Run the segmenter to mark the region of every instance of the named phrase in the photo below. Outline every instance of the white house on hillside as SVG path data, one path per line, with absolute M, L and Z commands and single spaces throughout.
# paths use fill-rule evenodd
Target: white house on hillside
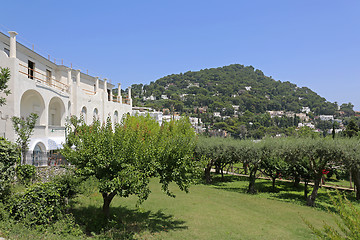
M 108 83 L 106 79 L 102 80 L 84 73 L 79 70 L 69 68 L 63 65 L 57 65 L 21 44 L 16 41 L 17 32 L 9 32 L 10 37 L 0 32 L 0 67 L 5 68 L 9 68 L 11 73 L 11 78 L 8 84 L 11 94 L 6 97 L 7 103 L 0 108 L 0 135 L 12 141 L 16 140 L 16 136 L 12 126 L 11 117 L 14 116 L 26 118 L 31 113 L 35 113 L 39 115 L 29 148 L 30 151 L 46 152 L 60 147 L 65 139 L 65 126 L 66 118 L 72 115 L 78 116 L 82 115 L 87 123 L 91 123 L 94 117 L 104 122 L 109 115 L 113 122 L 119 122 L 124 113 L 131 113 L 132 108 L 131 91 L 129 87 L 128 98 L 123 98 L 121 96 L 113 96 L 112 91 L 113 85 Z M 118 92 L 122 92 L 118 84 Z

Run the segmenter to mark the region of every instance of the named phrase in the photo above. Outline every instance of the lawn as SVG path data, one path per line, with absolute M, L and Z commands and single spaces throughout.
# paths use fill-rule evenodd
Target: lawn
M 111 205 L 111 220 L 106 224 L 103 218 L 101 210 L 102 202 L 102 197 L 91 185 L 86 192 L 78 197 L 72 211 L 78 224 L 85 233 L 82 238 L 90 237 L 94 239 L 316 239 L 302 220 L 301 216 L 308 220 L 316 227 L 322 226 L 324 221 L 328 223 L 334 223 L 333 216 L 326 211 L 322 210 L 329 206 L 325 191 L 320 191 L 320 210 L 304 206 L 301 189 L 293 190 L 290 183 L 280 183 L 275 193 L 263 192 L 271 189 L 271 183 L 266 180 L 257 180 L 257 186 L 260 191 L 258 195 L 251 195 L 245 194 L 247 183 L 245 178 L 230 176 L 225 176 L 225 182 L 221 182 L 219 177 L 215 177 L 213 184 L 209 185 L 200 184 L 192 186 L 188 194 L 178 190 L 175 186 L 171 186 L 177 198 L 170 198 L 161 191 L 160 186 L 154 178 L 150 183 L 152 192 L 148 200 L 143 203 L 140 208 L 136 207 L 136 197 L 123 198 L 115 197 Z M 32 232 L 28 232 L 32 239 L 60 239 L 54 235 L 37 235 Z M 9 230 L 14 239 L 28 239 L 25 234 L 16 234 L 15 230 Z
M 315 239 L 306 225 L 302 222 L 301 215 L 307 219 L 316 226 L 322 226 L 323 221 L 333 222 L 332 216 L 325 211 L 302 206 L 301 190 L 287 193 L 260 193 L 256 195 L 244 194 L 247 182 L 243 179 L 227 175 L 226 182 L 218 182 L 219 178 L 215 178 L 215 183 L 211 185 L 193 185 L 189 194 L 181 192 L 174 185 L 173 189 L 177 198 L 171 198 L 162 193 L 156 180 L 151 181 L 151 187 L 152 193 L 147 201 L 141 205 L 141 209 L 135 208 L 136 198 L 132 197 L 126 199 L 120 198 L 115 198 L 111 206 L 111 212 L 114 216 L 113 225 L 106 235 L 111 236 L 124 236 L 142 239 Z M 88 233 L 99 234 L 107 228 L 102 226 L 97 219 L 93 219 L 94 214 L 102 218 L 99 209 L 102 203 L 102 199 L 99 193 L 92 193 L 90 197 L 83 195 L 78 198 L 79 202 L 74 213 L 77 217 L 79 223 L 85 226 Z M 258 182 L 258 187 L 263 190 L 270 189 L 271 183 L 264 179 Z M 286 183 L 281 183 L 283 190 L 287 187 Z M 325 201 L 320 206 L 328 205 Z M 321 198 L 324 193 L 320 193 Z M 284 202 L 290 201 L 295 203 Z

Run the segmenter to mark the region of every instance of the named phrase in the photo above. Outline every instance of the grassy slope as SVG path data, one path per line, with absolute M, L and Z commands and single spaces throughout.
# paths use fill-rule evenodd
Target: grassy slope
M 323 226 L 323 221 L 334 222 L 332 216 L 326 212 L 295 204 L 269 199 L 270 194 L 248 195 L 242 193 L 246 187 L 246 181 L 237 181 L 217 184 L 209 186 L 203 185 L 197 185 L 192 187 L 189 194 L 181 192 L 174 186 L 173 189 L 177 198 L 171 198 L 162 193 L 156 181 L 151 181 L 152 193 L 149 198 L 141 207 L 141 211 L 135 208 L 136 198 L 132 197 L 126 199 L 115 197 L 110 208 L 115 218 L 110 229 L 101 225 L 101 213 L 99 209 L 102 203 L 102 199 L 99 193 L 94 193 L 88 196 L 81 196 L 75 212 L 79 222 L 85 225 L 88 233 L 102 235 L 111 238 L 129 238 L 133 237 L 143 239 L 316 239 L 301 219 L 300 215 L 304 217 L 317 227 Z

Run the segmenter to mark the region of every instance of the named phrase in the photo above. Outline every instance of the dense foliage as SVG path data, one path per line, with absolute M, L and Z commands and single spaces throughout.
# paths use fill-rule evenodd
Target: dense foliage
M 270 77 L 265 76 L 262 71 L 251 66 L 245 66 L 238 64 L 232 65 L 216 68 L 206 69 L 194 72 L 190 71 L 182 74 L 172 74 L 159 79 L 147 85 L 132 85 L 132 93 L 136 104 L 144 104 L 143 97 L 155 96 L 157 100 L 150 102 L 146 102 L 146 105 L 154 107 L 156 109 L 168 108 L 180 112 L 192 112 L 196 108 L 207 106 L 210 112 L 218 111 L 225 115 L 230 115 L 234 113 L 234 109 L 231 105 L 238 105 L 240 113 L 247 110 L 253 113 L 263 113 L 267 110 L 283 110 L 296 112 L 300 112 L 302 107 L 310 107 L 313 112 L 317 115 L 322 114 L 334 114 L 337 109 L 337 104 L 331 103 L 327 101 L 308 88 L 304 87 L 297 87 L 294 83 L 277 81 Z M 161 95 L 165 95 L 170 99 L 161 99 Z
M 338 171 L 342 169 L 347 172 L 351 171 L 354 178 L 354 182 L 357 187 L 357 199 L 360 199 L 360 167 L 360 156 L 359 139 L 353 139 L 311 138 L 270 138 L 259 141 L 247 140 L 239 140 L 216 138 L 200 138 L 195 152 L 197 157 L 206 156 L 208 163 L 205 169 L 205 177 L 208 183 L 211 181 L 210 176 L 210 171 L 213 166 L 220 166 L 222 170 L 227 166 L 237 163 L 243 164 L 244 170 L 248 171 L 249 179 L 248 193 L 256 193 L 255 182 L 259 172 L 261 172 L 273 180 L 273 191 L 275 191 L 275 180 L 280 177 L 294 180 L 295 187 L 301 180 L 305 182 L 304 195 L 308 206 L 314 206 L 318 191 L 320 187 L 324 172 L 335 169 Z M 308 197 L 308 183 L 313 182 L 313 190 Z
M 328 240 L 343 240 L 341 239 L 355 240 L 360 239 L 360 213 L 359 209 L 354 206 L 346 197 L 342 197 L 338 192 L 336 197 L 334 197 L 329 194 L 329 196 L 336 211 L 337 212 L 332 214 L 339 216 L 340 220 L 336 220 L 337 228 L 335 228 L 326 223 L 325 224 L 322 229 L 317 229 L 305 219 L 303 219 L 308 226 L 319 239 Z
M 69 201 L 79 192 L 80 180 L 81 180 L 69 172 L 69 173 L 57 176 L 48 182 L 41 183 L 37 183 L 28 187 L 24 193 L 19 193 L 13 196 L 11 202 L 8 207 L 11 215 L 15 220 L 20 221 L 26 225 L 32 226 L 39 225 L 45 225 L 52 224 L 61 219 L 66 218 L 67 211 L 70 207 L 71 202 Z
M 16 167 L 16 176 L 19 182 L 23 184 L 28 185 L 34 181 L 36 177 L 36 167 L 32 165 L 24 164 L 26 165 L 20 165 Z
M 0 202 L 5 200 L 9 196 L 11 183 L 12 183 L 15 172 L 15 165 L 19 160 L 20 155 L 16 145 L 5 139 L 1 137 L 0 138 Z
M 161 127 L 152 117 L 132 116 L 126 116 L 121 123 L 113 127 L 109 118 L 105 124 L 101 125 L 99 121 L 94 121 L 92 125 L 87 125 L 82 121 L 73 117 L 67 129 L 67 143 L 61 152 L 66 158 L 71 163 L 77 168 L 77 174 L 84 176 L 93 176 L 99 180 L 99 189 L 104 199 L 103 210 L 105 214 L 109 215 L 109 206 L 115 195 L 126 197 L 134 194 L 139 197 L 139 202 L 144 201 L 149 195 L 150 191 L 148 185 L 150 177 L 158 176 L 163 189 L 168 195 L 172 196 L 168 187 L 170 182 L 175 182 L 181 190 L 187 191 L 193 175 L 197 170 L 196 163 L 192 160 L 193 150 L 195 146 L 195 134 L 187 119 L 165 123 Z

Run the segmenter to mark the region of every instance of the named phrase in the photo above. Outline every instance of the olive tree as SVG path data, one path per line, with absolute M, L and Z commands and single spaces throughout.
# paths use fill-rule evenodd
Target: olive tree
M 236 147 L 239 140 L 235 140 L 230 138 L 212 137 L 201 137 L 199 140 L 195 150 L 195 154 L 199 160 L 203 157 L 207 159 L 206 163 L 205 172 L 205 179 L 207 183 L 211 182 L 210 172 L 213 166 L 218 168 L 222 176 L 222 180 L 224 180 L 224 171 L 225 167 L 231 164 L 238 162 L 238 158 L 236 154 Z
M 173 196 L 168 187 L 170 182 L 175 182 L 181 190 L 187 191 L 197 170 L 196 163 L 192 158 L 195 145 L 195 134 L 188 120 L 184 119 L 177 121 L 172 121 L 159 126 L 157 122 L 150 117 L 134 116 L 125 116 L 120 124 L 116 124 L 113 128 L 110 118 L 103 124 L 95 120 L 90 126 L 73 116 L 67 126 L 67 141 L 61 152 L 69 162 L 77 168 L 76 173 L 85 176 L 93 176 L 99 180 L 99 190 L 103 198 L 103 212 L 108 218 L 110 204 L 113 198 L 117 195 L 121 197 L 127 197 L 135 194 L 139 199 L 138 203 L 146 200 L 150 193 L 149 184 L 149 178 L 158 176 L 163 189 L 169 196 Z
M 323 169 L 329 169 L 336 165 L 341 159 L 341 155 L 342 153 L 339 147 L 339 142 L 330 138 L 323 138 L 321 139 L 308 139 L 303 146 L 305 149 L 305 156 L 308 161 L 308 168 L 312 177 L 313 183 L 314 181 L 314 186 L 311 195 L 307 199 L 307 206 L 314 206 L 321 180 L 323 176 Z
M 261 165 L 263 161 L 269 157 L 271 152 L 271 146 L 268 141 L 259 141 L 257 142 L 249 140 L 243 140 L 239 141 L 236 147 L 236 154 L 239 160 L 245 164 L 248 168 L 249 172 L 249 184 L 247 192 L 254 195 L 257 191 L 255 186 L 256 176 L 257 172 L 261 169 Z
M 288 165 L 281 154 L 282 144 L 283 141 L 272 139 L 274 140 L 271 140 L 272 149 L 273 150 L 269 151 L 268 157 L 264 158 L 260 165 L 261 167 L 261 172 L 271 178 L 272 182 L 272 191 L 275 192 L 275 187 L 276 179 L 281 177 L 283 176 L 284 177 L 286 172 L 288 168 Z
M 354 138 L 349 139 L 348 137 L 347 139 L 343 139 L 339 140 L 341 144 L 338 144 L 341 146 L 342 150 L 342 160 L 341 162 L 344 167 L 350 172 L 353 178 L 354 184 L 356 187 L 356 199 L 360 201 L 360 141 Z
M 311 179 L 311 173 L 309 169 L 308 159 L 305 153 L 307 148 L 305 144 L 308 138 L 289 138 L 282 141 L 282 144 L 279 150 L 279 155 L 284 159 L 287 164 L 286 175 L 288 177 L 293 178 L 295 187 L 300 187 L 300 181 L 303 180 L 304 184 L 304 198 L 307 199 L 308 195 L 308 185 Z

